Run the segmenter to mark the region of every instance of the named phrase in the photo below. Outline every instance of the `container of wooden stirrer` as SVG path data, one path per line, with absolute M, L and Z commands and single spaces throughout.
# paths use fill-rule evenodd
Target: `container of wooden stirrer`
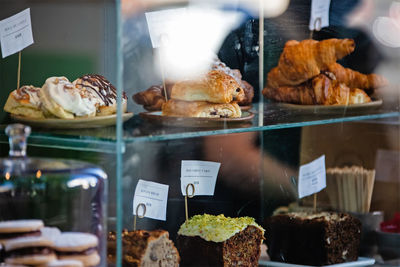
M 375 177 L 375 170 L 368 170 L 358 166 L 350 166 L 352 167 L 337 168 L 327 168 L 326 175 L 327 186 L 326 190 L 329 197 L 332 208 L 339 211 L 365 213 L 369 212 L 373 190 Z

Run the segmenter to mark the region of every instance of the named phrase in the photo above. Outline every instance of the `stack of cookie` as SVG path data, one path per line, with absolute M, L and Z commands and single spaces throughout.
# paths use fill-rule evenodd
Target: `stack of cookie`
M 0 262 L 4 262 L 6 266 L 10 266 L 14 265 L 23 266 L 27 265 L 32 266 L 42 266 L 55 267 L 70 266 L 74 267 L 93 266 L 97 266 L 100 262 L 100 257 L 97 250 L 98 242 L 98 238 L 94 235 L 86 233 L 61 233 L 57 228 L 51 227 L 45 227 L 41 220 L 16 220 L 14 221 L 4 221 L 0 222 L 0 243 L 1 245 Z
M 241 111 L 237 101 L 243 100 L 245 96 L 243 88 L 241 87 L 233 77 L 220 70 L 212 70 L 204 76 L 194 80 L 186 80 L 175 83 L 171 90 L 171 99 L 162 105 L 162 115 L 166 116 L 187 117 L 225 118 L 236 118 L 241 117 Z
M 107 80 L 103 76 L 95 74 L 81 76 L 72 83 L 65 77 L 49 77 L 41 88 L 31 86 L 24 86 L 11 92 L 5 105 L 4 110 L 12 114 L 36 119 L 47 118 L 53 118 L 70 119 L 86 117 L 103 116 L 115 114 L 117 106 L 117 95 L 116 88 Z M 124 92 L 123 97 L 123 110 L 126 112 L 127 98 Z

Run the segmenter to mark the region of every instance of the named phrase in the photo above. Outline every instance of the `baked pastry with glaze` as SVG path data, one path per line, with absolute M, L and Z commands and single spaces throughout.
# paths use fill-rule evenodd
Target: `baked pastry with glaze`
M 264 238 L 264 229 L 256 223 L 254 219 L 249 217 L 232 218 L 221 215 L 216 216 L 205 214 L 203 215 L 196 215 L 191 218 L 182 224 L 178 232 L 177 245 L 182 261 L 182 266 L 258 266 L 258 262 L 261 252 L 261 245 Z
M 344 67 L 338 63 L 333 63 L 327 67 L 327 71 L 331 72 L 335 76 L 337 81 L 346 85 L 351 88 L 358 88 L 364 90 L 370 91 L 372 93 L 374 89 L 385 86 L 389 84 L 386 78 L 378 74 L 363 74 L 349 68 Z
M 270 99 L 280 102 L 308 105 L 344 105 L 366 103 L 371 101 L 370 97 L 363 91 L 355 88 L 351 89 L 344 84 L 337 81 L 325 74 L 321 74 L 310 80 L 298 86 L 282 86 L 278 88 L 273 88 L 267 87 L 263 89 L 263 95 Z
M 64 119 L 72 119 L 76 117 L 92 117 L 96 115 L 96 105 L 99 105 L 99 100 L 90 92 L 86 90 L 81 90 L 77 88 L 65 77 L 49 77 L 46 81 L 41 90 L 40 99 L 44 111 L 52 116 Z
M 158 230 L 148 231 L 144 230 L 130 231 L 124 230 L 122 234 L 123 252 L 123 266 L 132 266 L 139 267 L 143 266 L 154 267 L 179 267 L 180 257 L 178 251 L 173 243 L 169 238 L 169 233 L 164 230 Z M 115 263 L 116 239 L 115 233 L 110 233 L 108 237 L 108 263 L 111 264 Z
M 205 101 L 213 103 L 229 103 L 233 101 L 240 101 L 244 99 L 244 91 L 236 81 L 234 78 L 222 71 L 214 70 L 209 72 L 203 77 L 196 80 L 190 80 L 178 82 L 172 87 L 171 96 L 172 99 L 186 101 Z
M 192 101 L 194 102 L 186 101 L 181 101 L 172 99 L 162 105 L 162 116 L 188 117 L 192 117 L 215 118 L 241 118 L 241 110 L 238 104 L 234 102 L 232 103 L 221 104 L 217 104 L 201 101 Z
M 42 112 L 41 107 L 41 103 L 39 97 L 41 88 L 36 87 L 31 85 L 22 86 L 22 87 L 11 92 L 4 107 L 4 110 L 12 114 L 23 116 L 31 118 L 44 118 L 43 110 Z
M 327 69 L 333 63 L 354 51 L 355 47 L 355 42 L 351 39 L 329 39 L 321 41 L 309 40 L 299 42 L 295 40 L 288 41 L 285 45 L 277 66 L 268 73 L 267 80 L 267 86 L 271 88 L 277 88 L 283 86 L 291 86 L 298 85 L 320 74 L 320 72 Z
M 143 105 L 144 108 L 149 111 L 158 111 L 162 109 L 162 105 L 166 102 L 165 99 L 166 99 L 164 91 L 163 85 L 153 85 L 144 91 L 137 93 L 133 96 L 133 100 L 138 104 Z M 169 100 L 170 98 L 171 92 L 173 84 L 174 83 L 167 82 L 166 85 L 167 96 Z
M 96 107 L 96 116 L 102 116 L 111 115 L 116 113 L 117 105 L 117 92 L 115 87 L 104 77 L 100 75 L 96 74 L 87 74 L 75 80 L 73 83 L 76 88 L 84 92 L 89 92 L 94 99 L 95 97 Z M 123 112 L 126 112 L 127 104 L 127 97 L 124 91 L 123 96 L 122 102 L 123 108 Z

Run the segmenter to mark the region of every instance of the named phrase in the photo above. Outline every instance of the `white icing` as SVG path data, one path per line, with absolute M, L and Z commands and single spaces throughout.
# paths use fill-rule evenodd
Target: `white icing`
M 97 98 L 84 96 L 81 95 L 79 89 L 78 89 L 64 77 L 51 77 L 46 80 L 42 90 L 47 90 L 48 95 L 59 105 L 67 111 L 71 112 L 77 116 L 84 116 L 92 114 L 96 112 L 96 105 L 98 102 Z

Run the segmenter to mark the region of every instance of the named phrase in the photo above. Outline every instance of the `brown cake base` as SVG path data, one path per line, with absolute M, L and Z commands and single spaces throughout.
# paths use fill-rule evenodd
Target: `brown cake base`
M 136 267 L 144 266 L 151 267 L 178 267 L 180 259 L 179 254 L 173 243 L 169 238 L 168 232 L 163 230 L 146 231 L 144 230 L 138 230 L 136 231 L 125 231 L 122 233 L 123 251 L 123 266 Z M 110 233 L 108 239 L 108 263 L 115 263 L 115 255 L 116 237 L 114 233 Z
M 310 218 L 309 215 L 304 214 L 297 216 L 290 214 L 279 215 L 273 216 L 267 221 L 266 230 L 268 253 L 272 261 L 276 261 L 297 264 L 319 266 L 354 261 L 358 259 L 358 255 L 360 240 L 361 224 L 359 220 L 347 214 L 339 213 L 322 213 L 327 216 Z
M 192 237 L 188 236 L 178 235 L 177 241 L 177 245 L 181 258 L 181 266 L 258 266 L 258 262 L 260 255 L 260 248 L 263 238 L 263 233 L 259 228 L 250 225 L 245 229 L 223 242 L 217 242 L 207 241 L 197 236 Z

